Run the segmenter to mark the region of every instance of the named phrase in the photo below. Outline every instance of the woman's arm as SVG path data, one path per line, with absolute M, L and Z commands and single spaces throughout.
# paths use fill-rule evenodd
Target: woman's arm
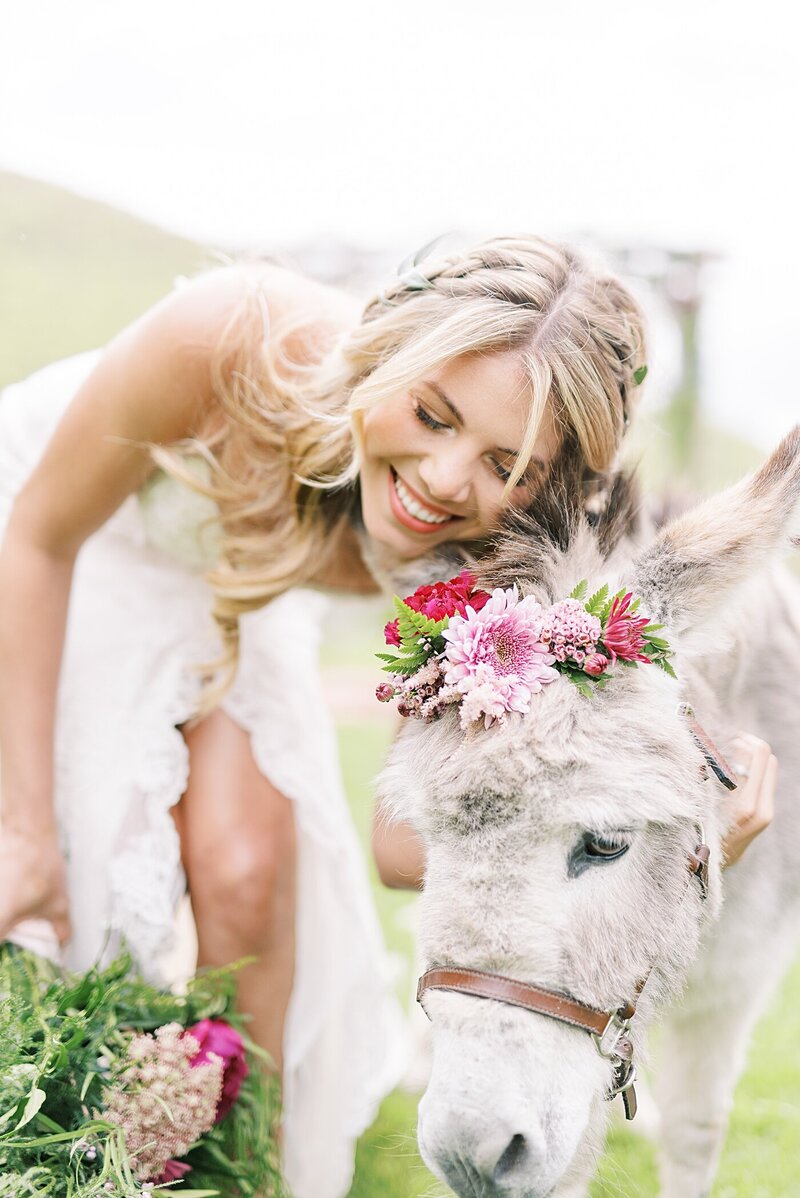
M 173 293 L 115 339 L 73 399 L 33 473 L 16 497 L 0 554 L 0 789 L 3 825 L 0 840 L 0 936 L 27 914 L 52 919 L 62 940 L 68 935 L 63 879 L 53 813 L 53 748 L 55 705 L 73 566 L 81 545 L 147 477 L 153 467 L 143 442 L 169 443 L 190 435 L 213 403 L 210 363 L 217 337 L 243 290 L 242 274 L 229 269 L 204 276 L 177 293 Z
M 403 821 L 388 822 L 378 803 L 374 811 L 372 829 L 372 851 L 381 881 L 389 888 L 398 889 L 422 890 L 425 868 L 425 851 L 422 839 L 410 823 Z

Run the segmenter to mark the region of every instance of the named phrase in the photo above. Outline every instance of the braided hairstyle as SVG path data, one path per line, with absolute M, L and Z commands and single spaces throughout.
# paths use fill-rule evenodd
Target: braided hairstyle
M 550 401 L 565 450 L 581 456 L 587 480 L 611 470 L 625 429 L 633 410 L 635 388 L 644 371 L 645 345 L 642 310 L 621 281 L 574 248 L 532 236 L 492 238 L 461 253 L 419 258 L 366 307 L 361 323 L 342 348 L 359 383 L 351 390 L 350 410 L 357 415 L 387 395 L 461 354 L 519 350 L 530 383 L 532 406 L 526 437 L 508 485 L 509 493 L 526 469 L 546 404 Z

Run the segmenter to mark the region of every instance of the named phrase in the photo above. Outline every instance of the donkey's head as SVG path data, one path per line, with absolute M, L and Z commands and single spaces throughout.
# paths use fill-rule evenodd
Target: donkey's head
M 518 587 L 546 604 L 567 596 L 578 580 L 629 587 L 641 597 L 641 610 L 662 623 L 674 649 L 678 682 L 653 665 L 616 670 L 607 686 L 588 697 L 562 676 L 531 697 L 529 714 L 513 714 L 492 727 L 463 731 L 453 707 L 432 723 L 407 720 L 380 781 L 381 792 L 391 813 L 412 820 L 425 839 L 428 865 L 422 902 L 421 941 L 427 965 L 501 975 L 566 995 L 601 1012 L 613 1012 L 635 999 L 638 1009 L 629 1034 L 635 1048 L 649 1017 L 686 976 L 706 920 L 716 914 L 720 899 L 721 786 L 709 773 L 681 704 L 690 697 L 715 733 L 724 704 L 703 680 L 703 659 L 712 643 L 718 648 L 746 587 L 781 542 L 800 531 L 800 428 L 755 476 L 669 525 L 635 560 L 610 543 L 607 525 L 591 527 L 583 517 L 553 523 L 554 537 L 532 519 L 506 531 L 485 567 L 484 585 Z M 419 1141 L 425 1161 L 459 1194 L 541 1198 L 590 1167 L 602 1133 L 602 1112 L 620 1060 L 601 1054 L 587 1032 L 510 1004 L 447 989 L 429 989 L 423 998 L 433 1026 L 434 1058 L 430 1084 L 420 1106 Z M 708 894 L 687 867 L 703 833 L 712 851 Z

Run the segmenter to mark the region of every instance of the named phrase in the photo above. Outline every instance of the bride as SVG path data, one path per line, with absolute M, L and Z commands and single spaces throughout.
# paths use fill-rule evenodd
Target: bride
M 361 550 L 397 564 L 454 541 L 476 552 L 507 505 L 529 505 L 557 455 L 575 455 L 583 465 L 588 496 L 612 465 L 634 406 L 645 357 L 641 312 L 624 285 L 572 249 L 531 237 L 496 238 L 450 256 L 426 259 L 362 308 L 347 294 L 262 262 L 214 270 L 173 291 L 104 349 L 56 363 L 4 392 L 0 403 L 0 750 L 3 824 L 0 836 L 0 936 L 32 916 L 51 922 L 72 968 L 85 968 L 125 936 L 146 976 L 163 981 L 176 901 L 188 886 L 198 936 L 199 966 L 258 957 L 240 976 L 239 1004 L 284 1078 L 284 1171 L 298 1198 L 340 1198 L 351 1182 L 354 1141 L 399 1073 L 398 1025 L 364 869 L 340 784 L 331 721 L 321 705 L 315 658 L 326 589 L 368 592 L 377 588 Z M 384 877 L 396 870 L 390 839 L 381 846 Z

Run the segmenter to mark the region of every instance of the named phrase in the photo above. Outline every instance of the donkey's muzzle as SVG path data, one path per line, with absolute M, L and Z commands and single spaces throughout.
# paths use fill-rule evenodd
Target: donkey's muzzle
M 489 1111 L 486 1122 L 451 1112 L 448 1118 L 420 1128 L 420 1148 L 428 1166 L 462 1198 L 512 1198 L 524 1194 L 528 1198 L 546 1198 L 552 1189 L 553 1177 L 546 1177 L 544 1137 L 537 1126 L 515 1129 L 509 1124 L 498 1121 L 491 1122 Z

